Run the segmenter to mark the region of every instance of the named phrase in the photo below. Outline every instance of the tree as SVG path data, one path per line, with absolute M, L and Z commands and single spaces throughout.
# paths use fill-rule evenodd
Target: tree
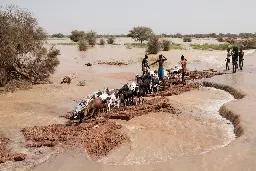
M 0 44 L 0 64 L 1 68 L 5 71 L 7 79 L 7 83 L 13 80 L 28 80 L 34 84 L 39 83 L 48 79 L 50 75 L 54 73 L 56 67 L 59 63 L 57 56 L 59 55 L 59 51 L 53 47 L 47 50 L 44 46 L 45 41 L 46 43 L 47 36 L 46 32 L 38 25 L 36 18 L 33 17 L 31 13 L 25 10 L 18 7 L 18 6 L 9 5 L 4 7 L 2 5 L 0 8 L 0 35 L 1 39 Z
M 50 37 L 57 38 L 64 38 L 65 36 L 65 35 L 61 33 L 56 33 L 58 34 L 54 34 Z
M 85 38 L 90 46 L 95 46 L 96 44 L 97 37 L 97 33 L 93 31 L 91 31 L 85 34 Z
M 114 44 L 115 40 L 116 39 L 112 36 L 111 36 L 107 39 L 107 43 L 110 44 Z
M 105 45 L 105 40 L 104 39 L 100 39 L 100 45 Z
M 144 41 L 150 40 L 149 39 L 153 34 L 153 32 L 151 28 L 145 27 L 139 26 L 141 27 L 135 27 L 131 30 L 130 30 L 128 35 L 127 36 L 132 38 L 136 41 L 140 41 L 142 45 L 143 40 Z
M 163 51 L 169 51 L 170 49 L 171 42 L 168 40 L 163 40 L 162 43 L 162 47 Z
M 81 31 L 75 30 L 71 32 L 71 34 L 70 39 L 75 42 L 77 42 L 82 39 L 86 36 L 85 32 L 83 31 Z
M 183 40 L 183 42 L 192 42 L 192 39 L 189 37 L 184 37 Z
M 86 39 L 83 39 L 79 40 L 79 42 L 78 47 L 80 51 L 86 51 L 88 48 L 88 41 Z
M 147 52 L 150 54 L 156 54 L 160 51 L 161 45 L 159 41 L 159 40 L 158 36 L 154 35 L 153 37 L 152 35 L 148 42 L 147 47 Z

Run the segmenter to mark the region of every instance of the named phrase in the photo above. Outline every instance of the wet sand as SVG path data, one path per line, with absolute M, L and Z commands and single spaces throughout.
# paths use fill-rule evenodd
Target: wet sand
M 71 100 L 78 100 L 84 97 L 91 92 L 105 87 L 118 88 L 124 83 L 134 78 L 134 74 L 140 72 L 140 65 L 136 63 L 139 56 L 143 57 L 144 49 L 135 49 L 129 50 L 121 46 L 117 48 L 112 47 L 98 48 L 92 49 L 85 53 L 80 53 L 76 51 L 76 47 L 64 46 L 58 46 L 62 54 L 60 58 L 61 63 L 57 71 L 52 78 L 54 84 L 50 85 L 39 85 L 28 91 L 21 91 L 11 94 L 0 95 L 0 106 L 1 110 L 0 113 L 3 117 L 0 121 L 1 131 L 16 144 L 21 144 L 23 141 L 21 136 L 19 130 L 24 127 L 39 125 L 47 125 L 57 123 L 64 123 L 65 119 L 58 117 L 72 108 L 76 103 Z M 254 109 L 252 105 L 255 99 L 255 85 L 251 79 L 255 78 L 254 70 L 254 66 L 248 65 L 252 63 L 252 59 L 256 55 L 245 57 L 245 71 L 232 75 L 218 76 L 210 80 L 218 83 L 231 85 L 235 88 L 242 89 L 248 95 L 243 99 L 226 104 L 229 109 L 233 108 L 238 115 L 242 115 L 240 119 L 244 129 L 244 134 L 229 145 L 206 153 L 197 155 L 211 147 L 222 145 L 226 143 L 225 136 L 230 135 L 229 129 L 225 128 L 216 128 L 216 125 L 209 128 L 210 123 L 215 123 L 217 120 L 206 118 L 199 120 L 199 125 L 191 124 L 196 121 L 194 115 L 190 113 L 184 118 L 175 118 L 175 129 L 165 129 L 169 131 L 179 130 L 182 125 L 183 119 L 195 129 L 194 136 L 199 132 L 203 130 L 209 131 L 207 135 L 212 135 L 211 139 L 215 141 L 204 144 L 208 137 L 203 137 L 204 141 L 198 142 L 206 146 L 196 149 L 193 145 L 191 151 L 195 150 L 195 153 L 190 153 L 193 157 L 178 155 L 174 157 L 170 154 L 163 155 L 163 159 L 156 163 L 152 163 L 147 165 L 133 166 L 111 166 L 99 164 L 95 164 L 88 162 L 82 163 L 81 155 L 78 150 L 75 158 L 69 157 L 76 154 L 69 153 L 61 155 L 56 158 L 49 161 L 34 170 L 38 170 L 51 167 L 54 170 L 64 170 L 72 167 L 72 163 L 76 163 L 76 171 L 83 167 L 90 168 L 92 171 L 94 167 L 106 170 L 121 169 L 128 170 L 132 169 L 145 170 L 165 169 L 184 170 L 219 170 L 242 170 L 245 168 L 248 170 L 254 170 L 255 166 L 255 157 L 253 145 L 255 140 L 253 122 L 255 116 L 251 113 Z M 208 69 L 210 64 L 210 67 L 221 67 L 225 57 L 225 52 L 206 52 L 190 50 L 184 51 L 177 50 L 163 53 L 171 62 L 170 66 L 179 61 L 180 54 L 184 54 L 191 62 L 188 66 L 192 71 L 195 67 L 201 69 Z M 103 56 L 106 61 L 116 59 L 121 60 L 126 62 L 131 60 L 136 62 L 127 66 L 120 67 L 110 66 L 101 66 L 87 67 L 83 64 L 90 62 L 94 64 L 99 60 L 102 60 Z M 73 80 L 72 85 L 60 85 L 58 84 L 64 76 L 72 73 L 76 73 L 77 78 Z M 143 119 L 149 123 L 154 119 L 162 119 L 154 116 L 158 114 L 150 114 Z M 86 79 L 88 85 L 84 87 L 75 86 L 81 79 Z M 4 168 L 8 170 L 8 163 L 0 164 L 0 168 Z M 177 96 L 177 99 L 171 99 L 178 103 L 182 96 Z M 139 157 L 146 156 L 148 152 L 144 151 Z M 141 125 L 135 120 L 131 123 L 135 125 Z M 155 150 L 155 159 L 159 159 L 157 155 L 158 150 Z M 189 113 L 189 109 L 193 105 L 183 110 Z M 192 135 L 186 140 L 189 141 L 194 138 Z M 125 160 L 119 159 L 115 161 L 118 161 L 125 163 Z M 163 132 L 162 139 L 168 135 Z M 131 156 L 130 162 L 134 164 L 134 160 Z M 164 118 L 168 118 L 168 114 L 163 114 Z M 20 151 L 20 146 L 16 147 L 16 151 Z M 175 142 L 185 142 L 179 139 Z M 186 134 L 191 128 L 187 127 Z M 207 121 L 208 125 L 201 125 Z M 171 158 L 175 158 L 172 160 L 164 161 Z M 227 93 L 225 97 L 231 97 Z M 199 111 L 203 109 L 195 109 L 195 111 Z M 161 142 L 157 145 L 161 148 Z M 130 153 L 136 154 L 135 150 Z M 116 72 L 120 72 L 117 77 Z M 20 138 L 15 138 L 18 134 Z M 158 120 L 153 121 L 157 124 Z M 65 160 L 60 159 L 64 156 Z M 211 102 L 208 102 L 203 108 Z M 154 140 L 151 145 L 154 146 Z M 160 135 L 156 133 L 152 135 Z M 231 136 L 229 140 L 233 140 Z M 107 81 L 111 79 L 111 82 Z

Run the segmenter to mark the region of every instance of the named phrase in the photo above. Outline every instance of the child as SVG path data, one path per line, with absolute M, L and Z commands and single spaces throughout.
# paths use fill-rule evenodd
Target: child
M 226 61 L 226 70 L 230 70 L 229 66 L 231 53 L 230 54 L 230 49 L 228 47 L 227 52 L 227 57 L 225 61 Z

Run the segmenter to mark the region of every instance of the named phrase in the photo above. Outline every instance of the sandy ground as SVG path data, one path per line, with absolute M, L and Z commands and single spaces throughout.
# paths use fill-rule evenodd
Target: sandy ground
M 51 169 L 64 171 L 68 169 L 78 170 L 85 167 L 90 170 L 105 169 L 124 169 L 129 170 L 134 169 L 145 170 L 164 169 L 193 170 L 229 170 L 229 166 L 234 170 L 241 170 L 248 168 L 247 170 L 254 170 L 255 166 L 253 143 L 255 139 L 253 128 L 253 115 L 249 113 L 253 111 L 253 103 L 255 95 L 255 85 L 253 81 L 255 71 L 252 60 L 255 54 L 245 57 L 245 71 L 232 75 L 219 76 L 211 80 L 221 83 L 231 85 L 236 88 L 241 89 L 248 95 L 245 99 L 228 103 L 227 106 L 235 109 L 238 114 L 243 113 L 241 120 L 245 119 L 245 134 L 227 146 L 202 154 L 201 153 L 213 148 L 225 145 L 234 139 L 232 132 L 232 124 L 217 115 L 218 108 L 225 103 L 233 100 L 228 93 L 211 89 L 190 92 L 174 97 L 170 97 L 173 103 L 177 108 L 182 109 L 184 115 L 172 118 L 166 113 L 154 113 L 134 119 L 126 123 L 122 123 L 126 129 L 126 133 L 134 140 L 132 144 L 125 145 L 118 149 L 114 150 L 105 158 L 100 161 L 101 164 L 89 162 L 82 158 L 83 154 L 79 150 L 75 153 L 64 153 L 35 168 L 37 170 Z M 78 52 L 76 46 L 57 46 L 61 51 L 60 59 L 61 63 L 52 78 L 53 84 L 36 86 L 31 90 L 5 94 L 1 94 L 0 103 L 1 112 L 0 131 L 11 140 L 10 148 L 16 152 L 34 153 L 34 150 L 28 150 L 21 145 L 24 141 L 19 129 L 39 125 L 47 125 L 65 122 L 65 119 L 58 117 L 73 108 L 76 103 L 72 100 L 78 100 L 86 96 L 93 91 L 107 87 L 114 88 L 119 88 L 125 83 L 134 78 L 134 74 L 140 72 L 140 61 L 146 50 L 137 48 L 129 49 L 122 45 L 114 46 L 96 47 L 86 52 Z M 177 50 L 162 53 L 168 58 L 167 69 L 177 64 L 182 53 L 189 61 L 188 67 L 191 71 L 195 68 L 200 69 L 217 68 L 223 71 L 225 56 L 225 52 L 219 51 Z M 123 61 L 131 64 L 121 67 L 113 66 L 97 65 L 99 60 L 104 61 Z M 60 85 L 59 83 L 64 76 L 74 73 L 76 77 L 70 85 Z M 0 164 L 0 170 L 12 170 L 11 163 Z M 86 80 L 86 86 L 80 87 L 75 84 L 82 80 Z M 131 40 L 121 39 L 116 41 L 121 44 Z M 88 62 L 93 63 L 92 67 L 83 66 Z M 108 166 L 117 163 L 125 165 Z M 31 165 L 32 161 L 28 160 L 27 165 Z M 50 40 L 54 43 L 63 41 Z M 172 148 L 178 144 L 179 148 Z M 154 54 L 151 59 L 156 58 Z M 144 148 L 146 146 L 155 148 Z M 46 149 L 48 155 L 49 149 Z

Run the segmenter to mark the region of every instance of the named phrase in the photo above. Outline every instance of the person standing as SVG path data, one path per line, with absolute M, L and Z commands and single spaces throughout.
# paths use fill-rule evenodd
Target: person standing
M 144 58 L 142 61 L 142 67 L 143 77 L 148 71 L 148 69 L 150 69 L 148 62 L 148 57 L 146 54 Z
M 227 51 L 226 66 L 226 70 L 230 70 L 229 66 L 231 54 L 230 52 L 230 48 L 228 48 Z
M 244 70 L 242 69 L 243 65 L 243 61 L 244 59 L 243 56 L 244 58 L 244 53 L 242 49 L 243 48 L 240 48 L 239 53 L 238 57 L 239 55 L 239 64 L 240 70 Z
M 155 64 L 158 63 L 159 65 L 158 70 L 158 74 L 159 80 L 163 80 L 164 76 L 164 69 L 163 65 L 164 63 L 167 59 L 161 54 L 160 56 L 159 54 L 159 59 L 155 62 L 151 64 L 150 65 L 150 66 Z
M 232 56 L 232 61 L 233 69 L 233 73 L 236 73 L 236 69 L 238 68 L 237 60 L 238 62 L 238 47 L 233 47 Z
M 181 60 L 182 74 L 182 83 L 185 84 L 186 84 L 185 80 L 185 76 L 186 72 L 187 68 L 186 70 L 187 61 L 183 55 L 181 56 Z

